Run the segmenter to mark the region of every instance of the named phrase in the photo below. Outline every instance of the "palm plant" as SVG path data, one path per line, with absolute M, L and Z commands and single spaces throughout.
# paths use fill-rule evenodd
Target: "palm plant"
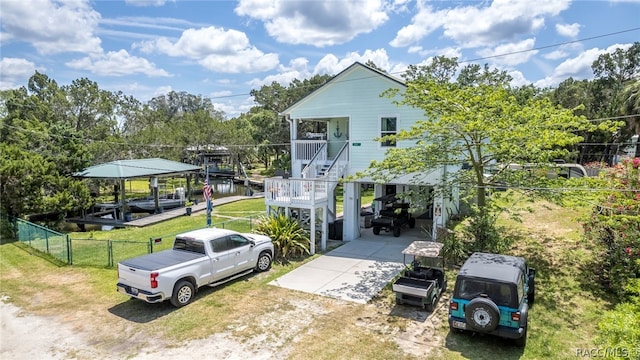
M 307 233 L 295 219 L 287 217 L 283 214 L 276 214 L 278 215 L 265 216 L 260 219 L 255 230 L 258 233 L 269 236 L 273 241 L 276 254 L 276 258 L 285 259 L 296 256 L 300 256 L 305 254 L 309 254 L 309 245 L 310 241 Z

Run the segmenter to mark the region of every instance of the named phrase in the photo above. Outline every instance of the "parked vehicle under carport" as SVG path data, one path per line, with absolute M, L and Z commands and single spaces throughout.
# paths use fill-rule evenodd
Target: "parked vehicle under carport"
M 392 232 L 394 237 L 399 237 L 401 233 L 401 227 L 407 225 L 411 228 L 415 228 L 416 220 L 409 212 L 409 203 L 398 203 L 395 194 L 391 194 L 380 197 L 374 199 L 374 201 L 379 201 L 383 203 L 382 209 L 378 213 L 376 217 L 371 222 L 374 235 L 379 235 L 381 231 Z

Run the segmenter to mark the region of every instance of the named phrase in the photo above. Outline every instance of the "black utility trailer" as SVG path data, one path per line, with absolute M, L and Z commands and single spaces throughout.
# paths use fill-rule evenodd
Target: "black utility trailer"
M 408 224 L 410 228 L 414 228 L 416 223 L 415 219 L 409 212 L 409 204 L 405 203 L 398 203 L 394 194 L 392 194 L 373 199 L 375 201 L 379 201 L 383 203 L 382 208 L 377 215 L 371 222 L 374 234 L 379 236 L 381 229 L 387 232 L 391 231 L 395 237 L 399 237 L 401 232 L 401 227 Z
M 396 294 L 396 304 L 407 304 L 422 307 L 431 312 L 433 311 L 442 293 L 446 288 L 446 280 L 444 270 L 444 260 L 440 253 L 444 244 L 430 241 L 413 241 L 403 252 L 406 265 L 407 261 L 407 256 L 411 257 L 411 262 L 396 281 L 392 285 L 393 290 Z

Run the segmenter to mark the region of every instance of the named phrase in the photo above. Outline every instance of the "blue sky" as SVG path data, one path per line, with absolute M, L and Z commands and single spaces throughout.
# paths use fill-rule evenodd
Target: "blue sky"
M 561 0 L 481 1 L 371 0 L 367 1 L 273 0 L 207 1 L 134 0 L 113 1 L 1 0 L 0 5 L 0 90 L 24 86 L 37 69 L 64 86 L 83 76 L 94 81 L 103 89 L 123 92 L 144 101 L 172 90 L 210 97 L 217 108 L 233 118 L 254 105 L 249 92 L 273 81 L 286 85 L 293 79 L 305 79 L 317 74 L 336 74 L 354 62 L 370 60 L 397 77 L 411 64 L 426 64 L 436 55 L 456 56 L 465 63 L 485 63 L 509 72 L 513 76 L 515 85 L 532 84 L 542 87 L 552 87 L 568 77 L 579 79 L 592 78 L 591 64 L 600 54 L 629 46 L 640 38 L 640 1 L 569 1 Z

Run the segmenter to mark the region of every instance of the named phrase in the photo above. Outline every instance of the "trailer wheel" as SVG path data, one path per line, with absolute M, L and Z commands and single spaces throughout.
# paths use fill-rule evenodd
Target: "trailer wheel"
M 192 283 L 185 280 L 181 280 L 174 286 L 174 290 L 172 295 L 171 300 L 172 305 L 179 308 L 184 306 L 190 303 L 193 299 L 195 295 L 195 289 Z
M 379 235 L 380 233 L 380 227 L 374 226 L 373 229 L 373 234 L 375 235 Z
M 412 217 L 409 220 L 409 224 L 410 228 L 414 228 L 416 224 L 416 219 Z

